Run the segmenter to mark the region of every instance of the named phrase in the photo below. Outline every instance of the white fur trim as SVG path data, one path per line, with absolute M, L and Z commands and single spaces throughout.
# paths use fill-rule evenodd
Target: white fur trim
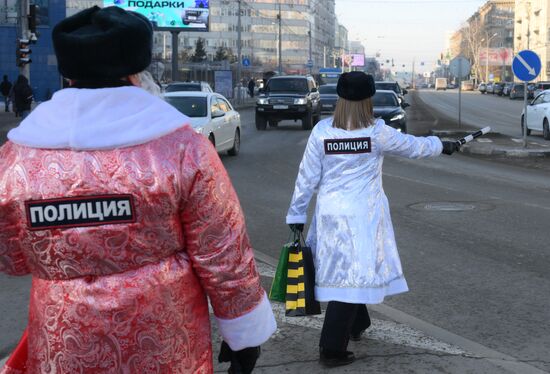
M 189 118 L 161 99 L 150 94 L 141 88 L 129 86 L 115 88 L 87 89 L 66 88 L 55 93 L 52 99 L 41 104 L 16 128 L 12 129 L 8 134 L 9 141 L 22 145 L 37 148 L 84 150 L 112 149 L 142 144 L 167 134 L 189 123 Z
M 276 330 L 276 323 L 271 306 L 265 292 L 262 301 L 250 312 L 242 316 L 232 319 L 221 319 L 216 317 L 220 333 L 233 351 L 241 350 L 245 348 L 258 346 L 266 342 L 269 338 Z
M 401 277 L 392 281 L 388 284 L 380 287 L 364 288 L 349 288 L 343 287 L 341 288 L 315 287 L 315 297 L 317 301 L 322 302 L 337 301 L 356 304 L 379 304 L 383 302 L 385 297 L 409 291 L 405 278 Z

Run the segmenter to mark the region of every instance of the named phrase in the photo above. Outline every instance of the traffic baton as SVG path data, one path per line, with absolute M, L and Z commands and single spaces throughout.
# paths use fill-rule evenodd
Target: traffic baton
M 491 129 L 491 127 L 487 126 L 475 132 L 470 134 L 465 137 L 458 140 L 455 142 L 460 146 L 461 146 L 475 139 L 476 138 L 488 133 Z

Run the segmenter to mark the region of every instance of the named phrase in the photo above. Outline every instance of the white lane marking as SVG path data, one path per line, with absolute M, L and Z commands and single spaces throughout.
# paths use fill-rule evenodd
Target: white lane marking
M 476 139 L 477 142 L 484 143 L 490 143 L 494 142 L 490 139 L 484 138 L 480 138 Z
M 448 354 L 455 355 L 463 355 L 468 353 L 461 348 L 443 342 L 428 336 L 425 334 L 406 325 L 386 320 L 372 319 L 372 324 L 367 333 L 367 338 L 387 343 Z M 283 323 L 314 329 L 321 330 L 324 318 L 324 312 L 320 315 L 304 317 L 286 317 L 285 312 L 285 304 L 277 302 L 271 302 L 273 311 L 277 320 Z M 258 270 L 262 276 L 273 277 L 275 273 L 275 267 L 260 261 L 256 262 Z

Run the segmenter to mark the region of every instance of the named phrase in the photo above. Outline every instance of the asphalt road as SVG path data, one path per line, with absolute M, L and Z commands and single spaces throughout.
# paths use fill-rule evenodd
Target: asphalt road
M 511 100 L 507 97 L 494 95 L 483 95 L 476 91 L 466 91 L 462 93 L 462 109 L 461 118 L 463 123 L 478 127 L 491 126 L 493 132 L 498 132 L 505 135 L 517 138 L 522 138 L 520 123 L 521 114 L 523 110 L 523 100 Z M 444 91 L 424 90 L 417 91 L 420 98 L 427 105 L 445 114 L 456 121 L 458 121 L 458 89 Z M 532 135 L 528 137 L 530 141 L 545 143 L 541 132 L 532 132 Z
M 550 274 L 549 232 L 546 225 L 550 218 L 550 172 L 508 165 L 458 154 L 425 160 L 386 159 L 384 169 L 384 187 L 389 199 L 396 236 L 410 292 L 387 299 L 387 305 L 434 325 L 550 372 L 548 352 L 550 345 Z M 253 124 L 253 111 L 245 109 L 242 113 L 243 125 L 242 148 L 238 157 L 221 156 L 240 198 L 246 217 L 250 236 L 256 251 L 277 258 L 281 246 L 288 238 L 289 230 L 284 221 L 299 164 L 309 133 L 301 130 L 300 123 L 282 122 L 277 129 L 258 132 Z M 17 341 L 25 324 L 29 279 L 0 276 L 0 358 Z M 430 122 L 411 115 L 409 126 L 411 133 L 425 133 Z M 451 97 L 452 93 L 427 93 L 423 97 Z M 499 98 L 482 98 L 488 100 L 508 102 Z M 303 344 L 317 344 L 307 340 Z
M 548 245 L 550 234 L 546 228 L 550 215 L 550 174 L 544 171 L 528 169 L 459 155 L 426 160 L 386 159 L 384 170 L 384 186 L 390 202 L 397 240 L 411 292 L 387 300 L 386 304 L 459 335 L 549 371 L 550 326 L 547 322 L 550 312 L 550 286 Z M 284 122 L 276 129 L 260 132 L 253 129 L 252 112 L 243 112 L 244 128 L 241 153 L 237 158 L 222 157 L 240 197 L 253 245 L 259 251 L 277 258 L 281 244 L 287 239 L 289 231 L 284 222 L 298 167 L 308 134 L 300 129 L 299 123 Z M 409 123 L 411 132 L 418 131 L 414 123 Z

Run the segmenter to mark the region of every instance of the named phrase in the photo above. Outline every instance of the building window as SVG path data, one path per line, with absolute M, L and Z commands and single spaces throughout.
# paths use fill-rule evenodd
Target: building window
M 13 25 L 17 24 L 18 10 L 18 0 L 5 0 L 0 2 L 0 25 L 13 24 Z

